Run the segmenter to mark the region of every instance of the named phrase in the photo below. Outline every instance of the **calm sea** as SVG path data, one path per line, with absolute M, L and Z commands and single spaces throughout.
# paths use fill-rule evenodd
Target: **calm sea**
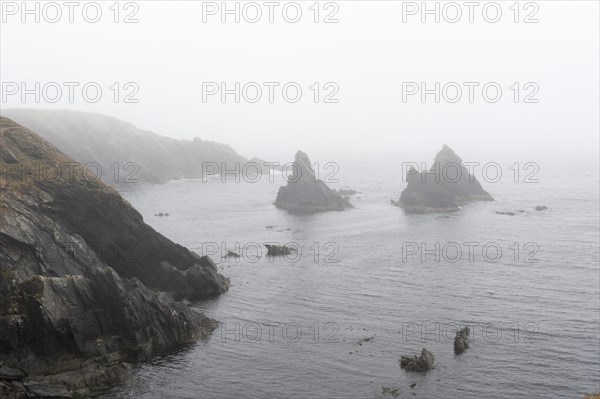
M 321 164 L 321 175 L 333 187 L 348 187 L 361 192 L 352 199 L 356 209 L 308 216 L 292 216 L 271 205 L 284 178 L 277 172 L 272 183 L 265 175 L 257 182 L 212 177 L 206 181 L 175 181 L 159 186 L 134 187 L 122 193 L 157 231 L 200 254 L 209 254 L 231 281 L 231 289 L 221 297 L 193 305 L 222 324 L 209 339 L 167 356 L 155 357 L 136 366 L 132 379 L 106 396 L 116 398 L 237 398 L 247 397 L 330 398 L 367 398 L 396 397 L 447 398 L 581 398 L 584 393 L 600 392 L 599 249 L 599 179 L 597 162 L 549 164 L 539 163 L 539 171 L 524 161 L 511 169 L 514 161 L 500 163 L 503 178 L 494 183 L 493 167 L 483 180 L 481 168 L 475 174 L 497 201 L 467 205 L 460 212 L 443 215 L 407 215 L 389 203 L 404 189 L 401 166 L 395 161 L 339 164 L 339 171 Z M 398 367 L 399 356 L 417 354 L 425 347 L 435 354 L 435 369 L 423 374 L 406 372 Z M 454 330 L 463 325 L 471 326 L 471 348 L 459 357 L 453 353 Z M 261 245 L 269 241 L 298 247 L 298 255 L 270 260 Z M 239 253 L 241 258 L 221 258 L 228 249 Z M 550 209 L 538 213 L 533 207 L 544 204 Z M 515 211 L 515 216 L 499 215 L 495 211 Z M 157 212 L 169 212 L 169 217 L 154 217 Z

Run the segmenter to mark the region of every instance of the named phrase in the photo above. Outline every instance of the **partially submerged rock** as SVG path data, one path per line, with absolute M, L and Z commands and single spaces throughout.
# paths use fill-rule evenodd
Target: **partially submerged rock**
M 274 205 L 278 208 L 294 213 L 301 214 L 307 214 L 331 211 L 340 211 L 352 207 L 348 199 L 329 187 L 321 180 L 317 179 L 311 165 L 308 155 L 301 151 L 298 151 L 295 156 L 293 174 L 289 177 L 287 186 L 282 186 L 279 190 Z
M 392 200 L 392 204 L 403 208 L 406 213 L 421 213 L 454 212 L 459 210 L 462 204 L 473 201 L 493 201 L 491 195 L 485 191 L 475 177 L 471 175 L 458 156 L 445 144 L 441 151 L 436 155 L 434 163 L 429 171 L 418 172 L 415 168 L 411 167 L 406 176 L 407 186 L 402 192 L 399 201 Z
M 469 347 L 469 338 L 470 330 L 468 326 L 456 332 L 456 335 L 454 341 L 454 350 L 456 354 L 460 354 L 466 351 Z
M 241 257 L 238 253 L 234 251 L 228 250 L 225 256 L 223 257 L 227 258 L 231 258 L 229 257 L 235 258 L 239 258 Z
M 296 252 L 297 251 L 293 248 L 283 245 L 268 244 L 264 244 L 267 249 L 267 256 L 283 256 L 290 255 Z
M 430 370 L 434 364 L 434 357 L 432 353 L 423 348 L 420 356 L 418 357 L 415 355 L 412 357 L 401 356 L 399 363 L 401 368 L 408 371 L 423 372 Z
M 543 211 L 548 209 L 548 207 L 544 205 L 539 205 L 535 207 L 535 210 L 538 211 Z
M 509 211 L 496 211 L 496 214 L 503 215 L 511 216 L 515 216 L 516 215 L 515 212 Z

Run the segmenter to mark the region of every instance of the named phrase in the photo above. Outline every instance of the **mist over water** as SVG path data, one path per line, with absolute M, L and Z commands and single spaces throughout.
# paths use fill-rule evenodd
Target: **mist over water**
M 46 171 L 74 160 L 103 173 L 77 180 L 0 178 L 0 259 L 0 394 L 31 392 L 37 382 L 81 396 L 96 394 L 105 399 L 172 398 L 479 398 L 580 399 L 600 391 L 600 2 L 596 1 L 319 1 L 275 2 L 171 0 L 96 2 L 5 1 L 0 2 L 0 172 L 25 165 L 34 176 L 41 160 Z M 436 155 L 457 165 L 462 162 L 479 182 L 448 184 L 449 176 L 437 176 L 437 182 L 406 183 L 411 166 L 424 173 L 432 168 Z M 400 368 L 400 356 L 419 355 L 424 347 L 436 357 L 423 373 Z M 470 327 L 470 348 L 455 355 L 455 331 Z M 250 175 L 249 163 L 286 165 L 263 175 Z M 296 250 L 283 256 L 268 257 L 265 244 L 285 245 Z M 143 247 L 143 256 L 122 263 L 120 248 Z M 287 185 L 292 164 L 309 175 L 296 186 Z M 459 7 L 460 22 L 428 10 Z M 196 327 L 211 325 L 201 313 L 220 323 L 211 335 Z M 262 12 L 261 21 L 249 21 L 245 10 L 250 6 Z M 88 7 L 101 10 L 95 21 L 80 12 Z M 64 12 L 59 20 L 50 22 L 47 8 Z M 67 5 L 77 3 L 74 21 L 67 20 Z M 80 253 L 98 254 L 99 262 L 91 265 Z M 356 190 L 349 199 L 331 189 Z M 293 22 L 283 9 L 301 10 Z M 279 6 L 270 22 L 268 4 Z M 57 248 L 59 263 L 45 248 Z M 35 336 L 38 325 L 52 333 Z M 468 4 L 478 7 L 470 22 Z M 36 256 L 16 257 L 23 248 Z M 32 296 L 32 285 L 46 287 Z M 500 10 L 493 19 L 484 10 Z
M 284 179 L 277 175 L 275 183 L 223 182 L 217 177 L 203 181 L 174 181 L 162 186 L 137 187 L 123 194 L 159 232 L 194 251 L 212 250 L 211 242 L 230 250 L 247 246 L 240 259 L 212 255 L 222 272 L 231 278 L 232 290 L 218 298 L 194 306 L 222 323 L 208 340 L 171 355 L 155 358 L 137 367 L 131 382 L 105 397 L 274 397 L 382 397 L 382 387 L 398 387 L 403 398 L 414 392 L 420 397 L 507 398 L 555 398 L 578 397 L 598 389 L 599 316 L 597 311 L 599 278 L 598 171 L 596 162 L 540 165 L 539 184 L 522 184 L 506 178 L 496 183 L 482 183 L 497 201 L 468 204 L 459 213 L 409 216 L 388 203 L 404 188 L 395 159 L 384 159 L 340 165 L 339 186 L 350 187 L 360 192 L 353 202 L 357 209 L 306 216 L 291 216 L 270 205 Z M 423 346 L 436 354 L 436 368 L 423 375 L 401 371 L 397 362 L 401 354 L 418 354 Z M 296 261 L 280 258 L 256 257 L 256 242 L 298 243 L 303 256 Z M 459 243 L 463 251 L 460 261 L 448 262 L 457 252 L 448 251 L 437 263 L 434 255 L 403 255 L 406 243 L 425 243 L 430 251 L 437 244 Z M 472 325 L 472 349 L 456 357 L 452 345 L 456 325 Z M 503 252 L 496 262 L 493 250 L 486 257 L 480 249 L 487 243 L 499 244 Z M 478 242 L 472 262 L 463 243 Z M 495 214 L 498 210 L 525 210 L 514 216 Z M 533 208 L 542 203 L 550 208 L 545 212 L 536 212 Z M 159 211 L 171 213 L 167 219 L 152 216 Z M 529 242 L 538 246 L 534 254 L 524 246 Z M 520 248 L 516 260 L 514 245 Z

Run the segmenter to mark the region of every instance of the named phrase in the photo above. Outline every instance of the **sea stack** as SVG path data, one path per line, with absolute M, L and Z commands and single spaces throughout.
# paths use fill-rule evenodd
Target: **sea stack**
M 33 390 L 33 386 L 44 386 L 44 392 L 67 391 L 84 397 L 95 389 L 114 383 L 125 375 L 127 370 L 122 361 L 131 357 L 168 349 L 205 337 L 217 326 L 217 322 L 190 308 L 181 300 L 209 298 L 228 290 L 230 281 L 218 273 L 216 266 L 208 257 L 202 257 L 171 241 L 144 223 L 142 216 L 112 188 L 97 178 L 86 175 L 82 166 L 31 131 L 4 117 L 0 117 L 0 326 L 0 360 L 4 369 L 17 369 L 22 374 L 8 378 L 0 376 L 0 397 L 56 397 Z
M 493 201 L 491 195 L 485 191 L 475 177 L 471 175 L 462 162 L 461 158 L 448 146 L 444 145 L 441 151 L 436 155 L 433 166 L 427 171 L 419 172 L 413 168 L 408 171 L 406 177 L 407 187 L 402 191 L 399 201 L 392 201 L 393 204 L 402 207 L 406 213 L 429 213 L 458 211 L 461 205 L 473 201 Z
M 321 180 L 317 178 L 310 162 L 308 155 L 302 151 L 298 151 L 295 156 L 294 166 L 292 175 L 288 177 L 288 184 L 280 188 L 276 199 L 274 203 L 276 207 L 287 211 L 291 213 L 302 214 L 307 214 L 331 211 L 341 211 L 352 206 L 349 201 L 337 192 L 329 187 Z

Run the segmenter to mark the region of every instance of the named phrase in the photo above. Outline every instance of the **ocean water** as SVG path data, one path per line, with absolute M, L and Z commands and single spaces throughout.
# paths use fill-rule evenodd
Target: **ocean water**
M 600 392 L 600 358 L 599 181 L 597 161 L 586 164 L 540 164 L 537 183 L 524 183 L 524 169 L 516 182 L 508 167 L 513 162 L 501 163 L 504 177 L 495 183 L 479 180 L 497 201 L 470 204 L 454 214 L 407 215 L 389 203 L 404 187 L 397 161 L 340 164 L 333 187 L 349 187 L 361 192 L 353 198 L 354 209 L 307 216 L 292 216 L 271 205 L 284 178 L 277 172 L 272 183 L 265 175 L 257 182 L 212 179 L 177 181 L 158 186 L 133 187 L 122 194 L 143 214 L 145 221 L 169 238 L 201 254 L 209 254 L 231 281 L 231 289 L 221 297 L 192 305 L 222 323 L 209 339 L 165 356 L 156 356 L 135 366 L 131 380 L 106 394 L 106 398 L 233 398 L 243 397 L 336 398 L 366 398 L 395 397 L 383 388 L 395 389 L 400 398 L 582 398 L 585 393 Z M 435 367 L 427 373 L 410 373 L 399 368 L 399 356 L 418 354 L 424 347 L 435 354 Z M 296 246 L 302 256 L 270 259 L 261 245 L 267 241 Z M 471 348 L 459 357 L 453 353 L 454 330 L 461 325 L 471 326 Z M 221 258 L 228 249 L 241 253 L 241 258 Z M 499 215 L 495 211 L 518 211 L 515 216 Z M 535 212 L 535 205 L 548 205 L 548 211 Z M 152 215 L 167 211 L 171 216 L 160 218 Z

